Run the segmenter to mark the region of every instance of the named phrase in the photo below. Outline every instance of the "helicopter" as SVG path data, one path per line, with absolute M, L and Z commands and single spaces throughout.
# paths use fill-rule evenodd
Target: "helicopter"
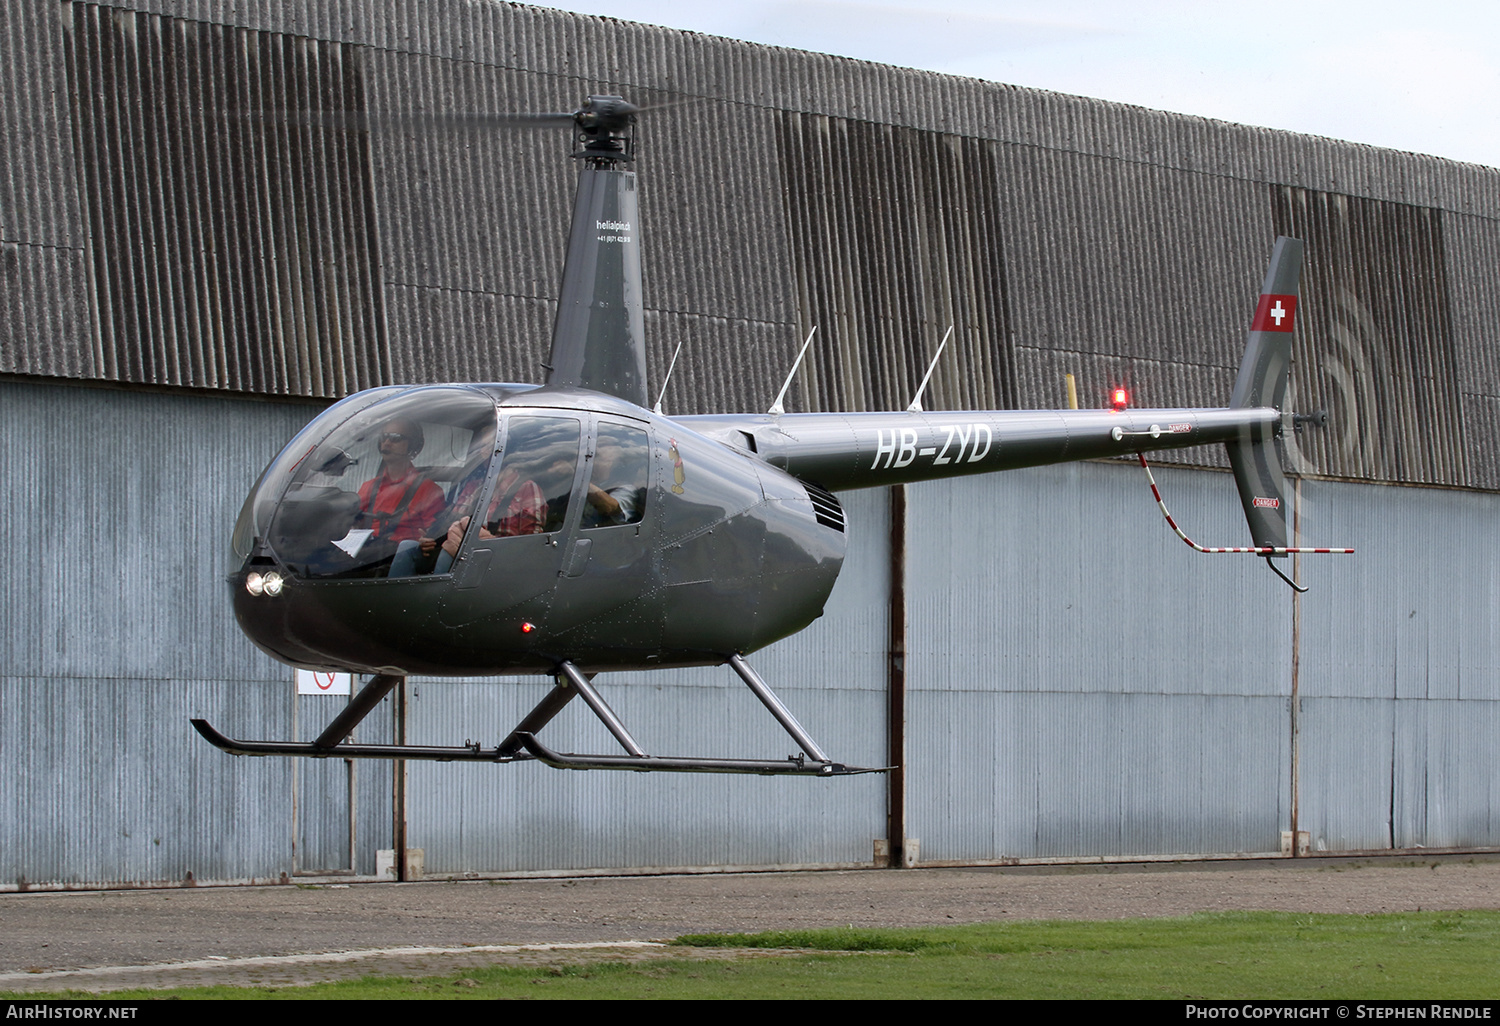
M 745 659 L 811 624 L 823 611 L 846 554 L 846 520 L 836 492 L 1145 452 L 1223 443 L 1250 530 L 1251 546 L 1290 585 L 1273 561 L 1293 552 L 1350 551 L 1288 548 L 1284 479 L 1275 441 L 1287 426 L 1318 418 L 1284 414 L 1303 243 L 1278 238 L 1228 408 L 1132 409 L 1119 393 L 1107 409 L 924 411 L 920 396 L 904 412 L 785 413 L 785 387 L 766 413 L 666 416 L 648 404 L 637 178 L 631 167 L 639 108 L 614 95 L 591 95 L 575 112 L 497 118 L 497 123 L 562 124 L 574 132 L 576 196 L 545 383 L 383 386 L 347 396 L 310 422 L 266 468 L 246 500 L 232 535 L 237 568 L 228 579 L 237 623 L 260 650 L 293 667 L 370 676 L 345 709 L 311 742 L 238 740 L 191 720 L 200 735 L 230 754 L 490 762 L 537 761 L 556 768 L 836 776 L 882 770 L 848 766 L 829 757 Z M 599 673 L 729 664 L 801 750 L 786 759 L 697 758 L 651 755 L 637 742 L 591 681 Z M 348 736 L 407 675 L 552 677 L 553 687 L 498 745 L 355 744 Z M 543 728 L 577 696 L 603 721 L 624 754 L 557 753 L 537 737 Z

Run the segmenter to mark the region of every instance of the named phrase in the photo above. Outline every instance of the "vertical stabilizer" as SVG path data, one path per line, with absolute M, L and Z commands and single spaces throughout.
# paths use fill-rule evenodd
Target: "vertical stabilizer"
M 1233 408 L 1272 408 L 1283 412 L 1296 322 L 1303 243 L 1297 239 L 1282 236 L 1277 240 L 1252 322 L 1248 342 L 1230 402 Z M 1255 546 L 1287 547 L 1285 478 L 1274 440 L 1280 421 L 1244 427 L 1238 439 L 1225 444 Z

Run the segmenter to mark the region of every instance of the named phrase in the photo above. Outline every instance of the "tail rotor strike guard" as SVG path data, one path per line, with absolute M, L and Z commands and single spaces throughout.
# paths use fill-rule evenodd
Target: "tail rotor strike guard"
M 1271 561 L 1273 557 L 1291 554 L 1353 554 L 1355 549 L 1349 548 L 1262 546 L 1236 547 L 1208 547 L 1200 545 L 1189 538 L 1177 524 L 1164 503 L 1160 491 L 1143 453 L 1137 452 L 1137 458 L 1147 477 L 1151 491 L 1168 525 L 1184 543 L 1200 553 L 1211 554 L 1235 553 L 1240 554 L 1253 554 L 1263 556 L 1273 572 L 1299 593 L 1304 593 L 1309 589 L 1295 583 Z

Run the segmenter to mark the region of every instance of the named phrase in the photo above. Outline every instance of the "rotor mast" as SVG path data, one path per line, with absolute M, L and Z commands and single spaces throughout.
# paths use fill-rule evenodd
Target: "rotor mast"
M 581 387 L 613 395 L 643 407 L 647 406 L 642 283 L 636 174 L 625 167 L 634 159 L 634 128 L 638 108 L 617 96 L 593 96 L 572 116 L 576 130 L 573 157 L 582 160 L 548 367 L 547 385 Z

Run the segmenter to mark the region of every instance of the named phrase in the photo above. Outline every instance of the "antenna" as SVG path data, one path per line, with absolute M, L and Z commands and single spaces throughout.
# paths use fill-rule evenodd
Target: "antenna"
M 663 384 L 653 411 L 656 415 L 662 415 L 662 402 L 667 386 L 669 382 L 682 347 L 683 342 L 679 341 L 668 369 L 664 378 Z
M 907 408 L 907 412 L 923 412 L 921 401 L 922 396 L 945 346 L 954 332 L 954 326 L 950 325 L 936 353 L 927 370 L 926 374 L 922 380 L 911 403 Z
M 794 377 L 817 330 L 816 324 L 810 332 L 789 374 L 780 391 L 768 411 L 769 415 L 778 416 L 785 412 L 783 402 L 784 397 L 791 384 Z

